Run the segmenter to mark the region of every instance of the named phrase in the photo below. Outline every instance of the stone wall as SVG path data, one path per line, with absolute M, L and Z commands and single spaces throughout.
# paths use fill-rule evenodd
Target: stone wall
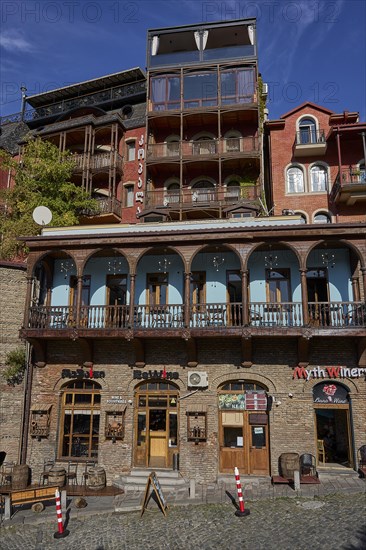
M 179 387 L 180 400 L 178 409 L 179 433 L 180 472 L 185 478 L 205 482 L 216 481 L 219 469 L 219 428 L 218 421 L 217 388 L 227 380 L 241 380 L 256 382 L 267 388 L 268 394 L 275 398 L 269 414 L 270 474 L 277 474 L 279 455 L 285 452 L 292 452 L 316 454 L 316 432 L 312 388 L 320 380 L 293 379 L 293 369 L 296 365 L 296 338 L 256 338 L 253 343 L 253 366 L 245 369 L 240 367 L 240 340 L 235 338 L 207 339 L 197 341 L 199 364 L 195 370 L 208 372 L 209 388 L 193 393 L 187 386 L 188 374 L 192 369 L 185 368 L 186 361 L 184 342 L 180 340 L 151 340 L 146 343 L 146 365 L 143 371 L 164 369 L 179 373 L 179 380 L 173 380 Z M 101 384 L 101 407 L 98 463 L 105 467 L 109 484 L 115 478 L 130 471 L 133 466 L 133 450 L 135 399 L 135 388 L 139 381 L 133 378 L 132 360 L 133 356 L 133 342 L 113 339 L 94 341 L 94 371 L 105 371 L 105 378 L 95 380 Z M 80 363 L 78 342 L 48 342 L 48 364 L 44 369 L 37 368 L 34 373 L 32 403 L 51 403 L 51 432 L 48 439 L 29 438 L 28 463 L 32 466 L 34 479 L 39 475 L 44 459 L 58 456 L 62 387 L 67 381 L 60 376 L 63 368 L 76 369 Z M 352 339 L 340 338 L 314 338 L 311 344 L 311 359 L 309 369 L 322 365 L 341 365 L 349 367 L 357 367 L 355 348 Z M 365 376 L 358 379 L 339 380 L 349 388 L 352 405 L 352 420 L 354 436 L 354 446 L 356 451 L 366 440 Z M 104 435 L 106 411 L 114 407 L 107 406 L 107 400 L 116 395 L 125 400 L 125 438 L 114 443 Z M 208 431 L 207 441 L 196 444 L 187 440 L 187 408 L 196 404 L 207 409 Z
M 18 334 L 23 322 L 26 285 L 25 266 L 1 261 L 0 266 L 0 390 L 0 451 L 6 452 L 6 461 L 18 462 L 19 447 L 21 432 L 21 423 L 23 406 L 24 382 L 13 386 L 8 385 L 3 376 L 6 357 L 9 352 L 21 347 L 25 348 L 24 343 L 19 339 Z

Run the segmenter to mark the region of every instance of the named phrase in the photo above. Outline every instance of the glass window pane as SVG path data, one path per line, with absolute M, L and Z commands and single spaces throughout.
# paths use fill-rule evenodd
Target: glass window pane
M 217 73 L 203 73 L 184 76 L 184 101 L 198 100 L 198 106 L 202 100 L 209 101 L 209 105 L 215 105 L 217 101 Z
M 224 447 L 228 447 L 232 448 L 243 447 L 244 442 L 243 441 L 243 429 L 240 427 L 223 427 L 224 443 L 223 441 Z
M 75 394 L 74 398 L 75 404 L 91 404 L 92 398 L 92 394 L 83 394 L 79 393 L 81 394 Z
M 252 426 L 251 433 L 252 431 L 252 443 L 251 443 L 253 447 L 265 447 L 266 443 L 266 427 L 264 426 Z
M 178 442 L 177 435 L 178 422 L 177 421 L 177 414 L 175 413 L 170 413 L 169 416 L 169 447 L 176 447 Z

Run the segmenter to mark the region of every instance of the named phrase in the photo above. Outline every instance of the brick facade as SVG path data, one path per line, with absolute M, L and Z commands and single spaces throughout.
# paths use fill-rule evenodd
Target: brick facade
M 13 386 L 7 384 L 3 376 L 3 372 L 6 367 L 5 361 L 8 353 L 20 347 L 25 347 L 23 342 L 19 338 L 18 333 L 23 321 L 26 290 L 25 266 L 13 264 L 9 262 L 0 262 L 0 309 L 1 313 L 0 324 L 0 450 L 6 452 L 6 461 L 18 462 L 19 445 L 21 433 L 21 424 L 23 408 L 24 388 L 24 382 Z

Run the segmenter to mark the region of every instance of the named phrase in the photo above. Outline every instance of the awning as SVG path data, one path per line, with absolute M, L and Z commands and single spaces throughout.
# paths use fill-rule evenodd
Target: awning
M 31 411 L 49 412 L 52 406 L 52 404 L 46 403 L 36 403 L 31 406 Z

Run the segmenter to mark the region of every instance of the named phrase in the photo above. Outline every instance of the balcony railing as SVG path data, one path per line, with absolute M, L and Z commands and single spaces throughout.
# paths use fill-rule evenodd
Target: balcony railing
M 234 156 L 247 155 L 247 156 L 259 154 L 259 139 L 255 136 L 248 137 L 228 138 L 194 141 L 183 141 L 159 143 L 148 145 L 147 152 L 147 161 L 159 159 L 179 159 L 181 155 L 183 158 L 194 157 L 202 157 L 216 155 Z
M 84 209 L 81 214 L 85 216 L 96 216 L 108 214 L 112 214 L 120 218 L 121 218 L 121 214 L 122 204 L 120 201 L 113 197 L 108 197 L 104 198 L 96 198 L 98 206 L 96 211 Z
M 102 91 L 89 94 L 40 107 L 33 109 L 27 109 L 24 114 L 23 119 L 26 122 L 30 122 L 60 115 L 64 113 L 77 108 L 88 107 L 106 104 L 110 102 L 115 102 L 121 99 L 132 97 L 139 94 L 146 93 L 146 81 L 139 81 L 110 88 Z M 0 118 L 0 126 L 12 122 L 20 122 L 22 119 L 22 113 L 17 113 L 6 116 Z
M 115 306 L 99 305 L 81 307 L 79 317 L 77 322 L 76 308 L 71 306 L 34 306 L 30 308 L 28 328 L 33 329 L 54 329 L 59 330 L 72 328 L 85 329 L 124 329 L 128 328 L 143 329 L 182 329 L 184 325 L 184 304 L 154 305 L 135 305 L 133 309 L 133 319 L 130 318 L 130 305 Z M 321 328 L 366 328 L 366 304 L 362 302 L 309 302 L 308 307 L 308 327 Z M 305 326 L 301 302 L 272 303 L 262 302 L 251 302 L 248 309 L 248 326 L 254 327 L 295 328 Z M 242 302 L 232 303 L 191 304 L 189 308 L 189 327 L 194 329 L 213 327 L 244 327 L 244 320 Z
M 258 186 L 254 183 L 252 184 L 246 184 L 242 186 L 236 186 L 213 188 L 194 188 L 190 189 L 184 188 L 170 191 L 163 189 L 155 190 L 146 192 L 145 204 L 145 208 L 159 207 L 162 208 L 184 208 L 186 207 L 199 208 L 203 206 L 215 207 L 226 206 L 238 202 L 239 200 L 248 201 L 253 201 L 258 198 L 260 191 Z
M 310 128 L 303 129 L 296 132 L 296 145 L 307 145 L 325 143 L 326 139 L 325 138 L 325 134 L 324 130 L 317 130 Z
M 338 173 L 330 194 L 330 200 L 335 201 L 340 193 L 344 190 L 345 192 L 349 191 L 353 191 L 357 188 L 360 192 L 362 191 L 366 191 L 366 171 L 363 167 L 361 170 L 358 166 L 351 166 L 346 169 L 342 169 L 340 173 Z
M 80 171 L 88 168 L 95 171 L 100 170 L 112 168 L 116 168 L 120 172 L 122 171 L 123 163 L 123 159 L 121 155 L 115 151 L 111 152 L 100 153 L 93 155 L 89 156 L 85 153 L 81 154 L 74 154 L 71 158 L 75 164 L 74 171 Z

